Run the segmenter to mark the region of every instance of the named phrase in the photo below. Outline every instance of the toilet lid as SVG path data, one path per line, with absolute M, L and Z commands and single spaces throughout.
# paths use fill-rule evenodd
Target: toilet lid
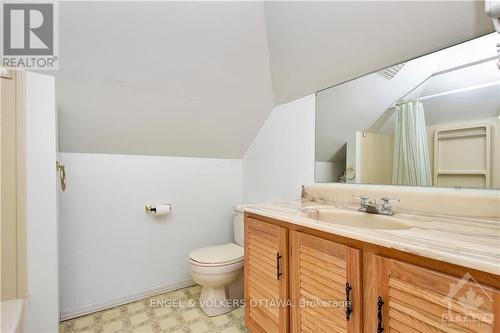
M 197 249 L 193 251 L 189 254 L 190 259 L 199 263 L 204 264 L 227 264 L 239 261 L 243 259 L 244 253 L 243 248 L 233 243 L 228 243 L 230 244 L 211 246 Z

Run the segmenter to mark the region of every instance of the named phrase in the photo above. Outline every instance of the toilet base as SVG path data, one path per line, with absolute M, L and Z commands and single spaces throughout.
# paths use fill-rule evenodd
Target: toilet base
M 242 305 L 243 283 L 243 260 L 229 265 L 214 267 L 205 267 L 191 264 L 191 273 L 194 281 L 198 283 L 202 288 L 199 300 L 199 307 L 205 314 L 211 317 L 220 315 L 231 311 Z
M 217 288 L 203 287 L 202 290 L 199 301 L 199 307 L 207 316 L 211 317 L 221 315 L 229 312 L 233 310 L 238 307 L 238 304 L 228 297 L 227 291 L 225 287 Z
M 221 315 L 232 311 L 242 305 L 243 299 L 243 274 L 240 274 L 238 278 L 233 282 L 227 285 L 214 287 L 215 286 L 202 286 L 202 290 L 200 295 L 199 304 L 200 309 L 208 316 L 211 317 Z

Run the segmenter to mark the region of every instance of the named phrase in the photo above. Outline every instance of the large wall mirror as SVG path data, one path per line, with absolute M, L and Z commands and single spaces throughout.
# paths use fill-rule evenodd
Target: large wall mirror
M 500 71 L 497 66 L 498 56 L 495 45 L 499 42 L 499 34 L 489 34 L 473 40 L 372 73 L 342 84 L 318 92 L 316 100 L 316 141 L 315 182 L 343 182 L 347 183 L 482 188 L 500 188 Z

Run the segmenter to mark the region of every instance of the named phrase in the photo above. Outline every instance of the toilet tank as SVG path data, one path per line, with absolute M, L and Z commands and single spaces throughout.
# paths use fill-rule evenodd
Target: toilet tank
M 236 244 L 242 247 L 244 246 L 244 213 L 242 209 L 237 206 L 234 209 L 234 240 Z

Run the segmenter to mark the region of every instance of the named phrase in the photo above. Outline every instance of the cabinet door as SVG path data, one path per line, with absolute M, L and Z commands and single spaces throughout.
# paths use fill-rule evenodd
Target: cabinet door
M 251 218 L 245 218 L 245 268 L 244 272 L 245 280 L 245 319 L 247 327 L 253 332 L 266 332 L 275 333 L 288 331 L 288 236 L 287 229 L 279 226 Z
M 456 333 L 485 332 L 500 332 L 500 328 L 494 320 L 495 311 L 498 317 L 500 295 L 498 291 L 483 285 L 478 284 L 471 275 L 466 274 L 461 278 L 441 273 L 391 259 L 365 253 L 364 258 L 364 315 L 364 324 L 365 332 L 419 332 L 452 332 Z
M 303 332 L 361 332 L 362 306 L 361 301 L 362 297 L 361 282 L 360 251 L 334 242 L 300 232 L 292 232 L 291 237 L 292 254 L 291 259 L 291 297 L 293 305 L 292 310 L 292 329 L 294 333 Z M 348 298 L 350 305 L 345 304 Z

